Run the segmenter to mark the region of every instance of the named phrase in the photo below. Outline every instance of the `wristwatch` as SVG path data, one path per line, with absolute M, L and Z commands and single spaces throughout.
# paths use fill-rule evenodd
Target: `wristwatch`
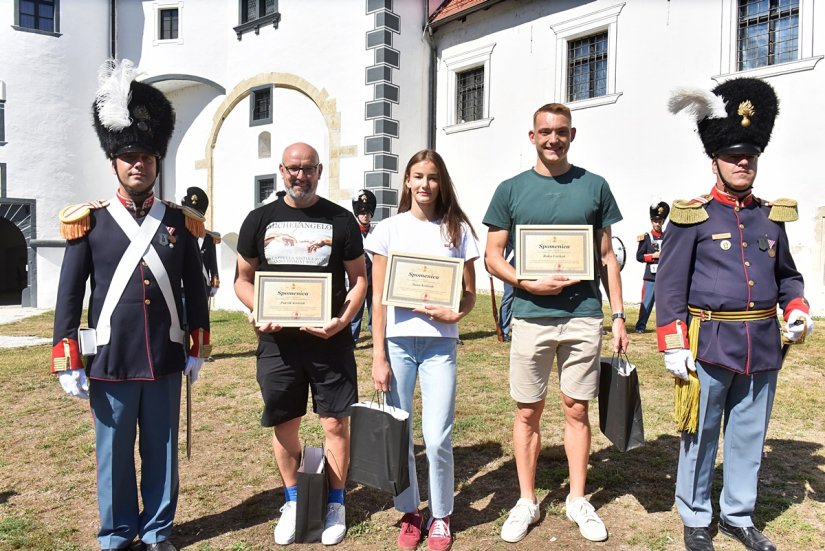
M 624 312 L 619 312 L 617 313 L 613 313 L 612 316 L 612 320 L 620 319 L 625 320 L 626 320 L 626 316 Z

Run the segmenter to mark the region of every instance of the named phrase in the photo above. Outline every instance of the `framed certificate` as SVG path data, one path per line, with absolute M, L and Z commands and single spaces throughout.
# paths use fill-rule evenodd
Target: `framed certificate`
M 416 308 L 427 304 L 444 306 L 458 312 L 462 292 L 462 281 L 464 260 L 460 258 L 441 257 L 399 252 L 390 252 L 388 257 L 382 299 L 384 304 L 409 308 Z
M 255 272 L 253 316 L 257 326 L 272 323 L 286 327 L 323 327 L 331 321 L 332 286 L 332 275 L 328 273 L 278 272 L 259 272 Z
M 537 279 L 549 276 L 563 276 L 583 280 L 593 280 L 595 276 L 594 268 L 595 260 L 594 252 L 593 229 L 591 225 L 516 225 L 516 278 L 521 279 Z

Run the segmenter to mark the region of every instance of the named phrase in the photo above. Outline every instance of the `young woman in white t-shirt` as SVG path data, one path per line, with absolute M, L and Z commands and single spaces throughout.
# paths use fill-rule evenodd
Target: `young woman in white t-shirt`
M 380 222 L 366 239 L 364 247 L 373 258 L 373 378 L 376 389 L 387 393 L 387 403 L 412 414 L 415 383 L 420 380 L 422 403 L 422 427 L 429 467 L 429 501 L 428 548 L 433 551 L 445 551 L 453 544 L 448 520 L 454 505 L 454 469 L 451 437 L 454 416 L 456 389 L 456 347 L 458 340 L 458 322 L 472 310 L 476 299 L 474 261 L 479 255 L 472 226 L 457 202 L 455 190 L 443 160 L 434 150 L 424 150 L 415 154 L 407 164 L 398 214 Z M 444 306 L 428 305 L 413 309 L 384 305 L 382 299 L 388 254 L 392 251 L 463 259 L 462 295 L 457 313 Z M 416 548 L 421 539 L 423 524 L 413 450 L 411 425 L 409 459 L 410 487 L 394 499 L 395 506 L 403 515 L 397 544 L 403 550 Z

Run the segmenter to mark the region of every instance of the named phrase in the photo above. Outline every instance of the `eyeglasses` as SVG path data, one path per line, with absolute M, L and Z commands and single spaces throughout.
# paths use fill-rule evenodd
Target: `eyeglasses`
M 317 171 L 320 165 L 319 163 L 315 165 L 295 166 L 284 166 L 284 169 L 293 177 L 298 177 L 299 173 L 303 172 L 305 176 L 310 177 L 314 175 Z

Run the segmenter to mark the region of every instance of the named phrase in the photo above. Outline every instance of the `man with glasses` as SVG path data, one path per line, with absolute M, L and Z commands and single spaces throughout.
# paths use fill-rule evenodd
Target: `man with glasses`
M 323 170 L 316 149 L 304 143 L 297 143 L 285 148 L 279 169 L 286 193 L 274 201 L 251 211 L 239 231 L 236 288 L 237 297 L 251 310 L 254 302 L 254 279 L 256 271 L 332 273 L 331 297 L 333 318 L 325 327 L 284 327 L 270 322 L 258 328 L 257 375 L 264 403 L 261 425 L 273 428 L 273 451 L 283 481 L 286 501 L 274 533 L 275 544 L 286 545 L 295 540 L 297 476 L 302 450 L 299 434 L 301 419 L 306 413 L 308 389 L 312 392 L 313 411 L 319 415 L 325 438 L 324 448 L 327 455 L 329 484 L 328 505 L 322 543 L 329 546 L 340 543 L 346 534 L 344 490 L 349 460 L 349 407 L 358 400 L 356 368 L 350 324 L 364 301 L 367 285 L 362 239 L 357 221 L 348 210 L 317 195 L 316 190 Z
M 663 224 L 670 210 L 668 204 L 663 201 L 650 206 L 650 217 L 652 228 L 652 232 L 639 235 L 636 257 L 637 261 L 645 264 L 645 272 L 643 278 L 642 300 L 638 319 L 635 328 L 636 333 L 645 333 L 646 325 L 654 306 L 654 287 L 663 236 Z

